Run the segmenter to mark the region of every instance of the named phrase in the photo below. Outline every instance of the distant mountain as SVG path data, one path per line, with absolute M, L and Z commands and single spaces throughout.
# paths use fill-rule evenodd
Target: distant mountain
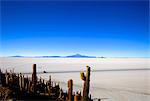
M 60 58 L 62 56 L 42 56 L 40 57 L 47 58 Z
M 32 57 L 34 58 L 96 58 L 96 56 L 89 56 L 78 54 L 74 54 L 76 55 L 63 56 L 34 56 Z M 24 57 L 24 56 L 17 55 L 15 56 L 10 56 L 13 57 Z M 33 56 L 27 56 L 26 57 L 31 57 Z M 106 58 L 104 57 L 98 57 L 101 58 Z
M 107 58 L 102 56 L 100 57 L 97 58 Z
M 15 55 L 17 56 L 10 56 L 13 57 L 25 57 L 23 56 Z
M 66 56 L 66 58 L 97 58 L 94 56 L 88 56 L 79 54 L 75 54 L 75 55 Z

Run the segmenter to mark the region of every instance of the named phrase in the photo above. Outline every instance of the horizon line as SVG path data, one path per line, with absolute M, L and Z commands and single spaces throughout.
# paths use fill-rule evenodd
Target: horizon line
M 108 57 L 102 56 L 94 56 L 80 57 L 70 57 L 64 56 L 60 56 L 56 57 L 58 56 L 55 57 L 55 55 L 53 56 L 48 56 L 46 57 L 45 55 L 45 57 L 41 55 L 42 56 L 0 56 L 0 58 L 150 58 L 149 56 L 147 57 L 140 57 L 136 56 L 138 57 L 134 56 L 136 57 L 131 56 L 133 57 L 127 56 L 129 57 L 121 56 L 115 56 L 117 57 L 113 56 L 109 56 L 111 57 L 107 56 Z

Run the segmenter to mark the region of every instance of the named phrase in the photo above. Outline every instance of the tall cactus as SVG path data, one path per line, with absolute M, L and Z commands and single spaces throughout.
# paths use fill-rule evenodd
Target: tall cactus
M 71 78 L 68 82 L 68 101 L 73 101 L 73 80 Z
M 32 76 L 33 88 L 34 93 L 36 93 L 36 84 L 37 80 L 36 71 L 36 64 L 33 64 L 33 72 Z
M 81 78 L 84 82 L 83 92 L 83 96 L 82 101 L 88 101 L 89 99 L 89 95 L 90 81 L 90 67 L 88 66 L 86 66 L 86 77 L 84 73 L 85 72 L 81 72 L 80 74 Z

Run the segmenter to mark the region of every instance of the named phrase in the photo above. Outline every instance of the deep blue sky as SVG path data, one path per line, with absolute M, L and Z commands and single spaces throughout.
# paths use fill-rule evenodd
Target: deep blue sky
M 104 1 L 64 1 L 60 1 L 6 1 L 1 2 L 1 37 L 1 47 L 2 52 L 0 55 L 4 56 L 17 55 L 33 56 L 38 55 L 67 55 L 79 53 L 87 55 L 103 56 L 112 57 L 148 57 L 149 45 L 148 12 L 149 6 L 147 0 L 139 1 Z

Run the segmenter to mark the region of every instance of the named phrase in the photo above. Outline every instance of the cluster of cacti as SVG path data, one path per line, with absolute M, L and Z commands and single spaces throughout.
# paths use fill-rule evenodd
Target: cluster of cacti
M 5 74 L 0 71 L 0 82 L 2 86 L 1 88 L 6 88 L 6 87 L 10 89 L 10 91 L 12 91 L 11 95 L 12 99 L 21 100 L 36 100 L 34 99 L 40 100 L 44 100 L 61 101 L 92 101 L 91 96 L 89 96 L 90 80 L 90 68 L 91 67 L 87 66 L 86 74 L 85 75 L 82 71 L 81 74 L 81 78 L 84 82 L 83 91 L 82 95 L 80 90 L 80 92 L 73 92 L 73 81 L 71 78 L 68 82 L 68 90 L 69 91 L 65 92 L 60 88 L 59 83 L 56 83 L 52 82 L 51 77 L 50 75 L 48 81 L 43 81 L 45 80 L 40 77 L 39 80 L 36 73 L 36 64 L 33 64 L 33 69 L 32 78 L 26 77 L 22 74 L 16 74 L 13 72 L 7 72 L 7 69 Z M 7 99 L 7 98 L 8 97 L 4 98 Z M 1 98 L 0 98 L 1 100 L 3 99 Z

